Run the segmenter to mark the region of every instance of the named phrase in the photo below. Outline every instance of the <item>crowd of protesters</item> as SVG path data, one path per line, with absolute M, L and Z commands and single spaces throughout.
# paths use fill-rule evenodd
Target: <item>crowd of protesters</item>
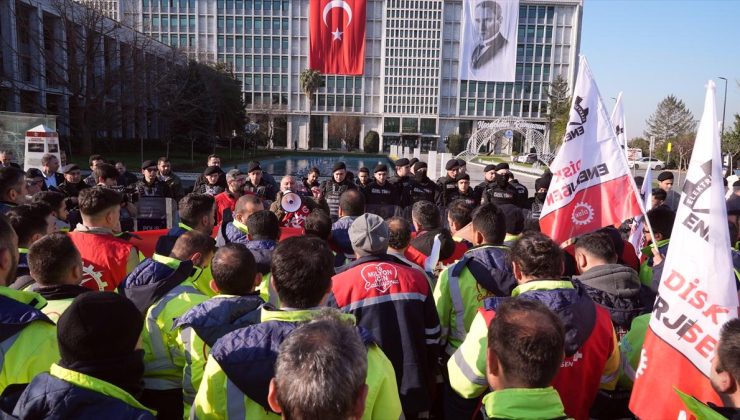
M 254 161 L 243 174 L 239 169 L 222 170 L 219 156 L 212 155 L 190 194 L 166 158 L 142 162 L 140 177 L 128 171 L 122 162 L 107 162 L 100 154 L 89 157 L 90 176 L 83 179 L 78 164 L 62 164 L 52 155 L 43 156 L 41 170 L 22 171 L 0 152 L 0 418 L 215 419 L 262 418 L 314 419 L 631 418 L 627 405 L 679 201 L 670 171 L 659 175 L 660 187 L 652 192 L 654 208 L 647 213 L 653 230 L 644 232 L 645 249 L 637 250 L 626 240 L 627 230 L 612 226 L 581 236 L 564 249 L 539 231 L 539 218 L 552 177 L 548 172 L 536 181 L 532 194 L 516 180 L 506 163 L 485 166 L 485 181 L 472 187 L 465 162 L 453 159 L 445 164 L 446 175 L 432 182 L 425 162 L 402 159 L 351 174 L 343 162 L 334 164 L 329 180 L 319 182 L 320 171 L 313 167 L 303 180 L 287 174 L 277 182 Z M 732 320 L 723 327 L 710 379 L 726 406 L 700 406 L 705 415 L 740 417 L 740 321 Z M 137 215 L 133 195 L 176 200 L 180 222 L 157 240 L 154 254 L 145 258 L 132 242 L 122 220 Z M 728 202 L 728 220 L 733 244 L 738 241 L 739 200 L 733 195 Z

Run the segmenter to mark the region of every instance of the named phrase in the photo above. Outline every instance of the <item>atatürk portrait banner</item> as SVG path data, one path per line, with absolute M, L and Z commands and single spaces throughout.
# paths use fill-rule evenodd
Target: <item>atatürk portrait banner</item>
M 462 31 L 460 65 L 460 80 L 511 82 L 515 80 L 519 0 L 463 0 L 463 7 Z

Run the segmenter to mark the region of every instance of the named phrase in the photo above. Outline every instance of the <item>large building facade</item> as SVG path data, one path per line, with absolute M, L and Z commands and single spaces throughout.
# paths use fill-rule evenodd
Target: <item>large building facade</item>
M 460 80 L 460 59 L 464 6 L 461 0 L 366 0 L 365 70 L 362 76 L 326 75 L 323 85 L 314 96 L 312 105 L 312 144 L 308 139 L 307 100 L 301 89 L 299 75 L 308 65 L 309 37 L 309 0 L 129 0 L 121 12 L 130 23 L 157 40 L 183 50 L 195 59 L 230 63 L 242 86 L 249 114 L 285 115 L 288 146 L 329 148 L 330 144 L 329 126 L 332 118 L 356 117 L 359 121 L 359 138 L 372 129 L 380 134 L 382 147 L 400 143 L 418 145 L 425 149 L 437 147 L 451 134 L 469 135 L 483 122 L 494 122 L 511 116 L 526 123 L 547 123 L 549 85 L 557 75 L 562 75 L 572 87 L 579 50 L 583 0 L 521 0 L 518 13 L 515 78 L 513 82 L 487 82 Z
M 162 71 L 172 65 L 180 54 L 174 49 L 103 15 L 99 9 L 89 8 L 70 0 L 0 0 L 0 111 L 57 116 L 57 129 L 61 135 L 87 139 L 160 138 L 164 129 L 157 111 L 160 102 L 154 87 L 162 75 Z M 113 6 L 107 4 L 105 12 L 112 15 Z

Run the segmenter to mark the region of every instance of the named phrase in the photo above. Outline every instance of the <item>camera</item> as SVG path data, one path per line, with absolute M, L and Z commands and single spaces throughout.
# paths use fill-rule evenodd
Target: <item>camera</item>
M 138 202 L 139 198 L 139 193 L 135 186 L 123 186 L 117 185 L 109 187 L 123 196 L 123 203 L 130 203 L 134 204 Z

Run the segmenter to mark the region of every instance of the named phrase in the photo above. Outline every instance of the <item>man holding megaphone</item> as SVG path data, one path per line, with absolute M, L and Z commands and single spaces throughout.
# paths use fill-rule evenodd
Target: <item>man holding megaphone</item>
M 297 194 L 297 185 L 295 179 L 289 175 L 285 175 L 280 182 L 280 191 L 277 193 L 276 200 L 271 204 L 270 209 L 277 216 L 280 221 L 281 226 L 303 228 L 305 223 L 305 219 L 308 214 L 316 208 L 320 208 L 329 213 L 328 205 L 322 199 L 318 204 L 312 197 Z

